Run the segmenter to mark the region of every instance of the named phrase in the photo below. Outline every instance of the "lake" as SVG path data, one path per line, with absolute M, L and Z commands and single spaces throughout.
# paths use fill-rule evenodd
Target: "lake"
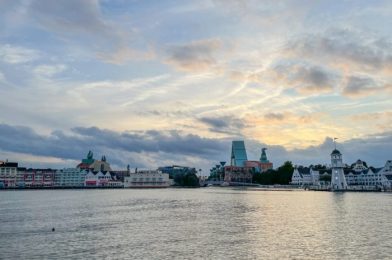
M 305 191 L 264 191 L 252 189 L 218 188 L 202 188 L 198 189 L 157 189 L 69 190 L 32 190 L 0 191 L 0 259 L 192 259 L 392 259 L 392 193 L 340 193 Z

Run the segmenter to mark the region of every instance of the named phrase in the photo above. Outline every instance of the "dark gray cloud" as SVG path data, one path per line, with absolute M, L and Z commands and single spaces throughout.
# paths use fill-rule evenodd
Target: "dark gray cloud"
M 264 118 L 270 120 L 279 120 L 279 121 L 284 119 L 285 117 L 285 115 L 281 113 L 268 113 L 264 115 Z
M 207 158 L 225 149 L 226 144 L 218 139 L 210 139 L 191 134 L 183 135 L 176 131 L 172 131 L 162 132 L 153 130 L 141 132 L 118 132 L 92 127 L 88 128 L 82 127 L 76 127 L 71 130 L 71 134 L 67 134 L 61 131 L 54 131 L 48 136 L 38 134 L 30 128 L 19 126 L 13 126 L 5 124 L 0 124 L 0 147 L 5 151 L 15 152 L 45 156 L 51 156 L 66 159 L 81 159 L 88 150 L 102 151 L 108 149 L 139 153 L 143 152 L 152 153 L 156 153 L 160 152 L 170 154 L 178 154 L 192 156 L 199 156 Z
M 241 130 L 247 126 L 245 122 L 241 119 L 237 118 L 233 116 L 223 116 L 219 117 L 205 117 L 199 118 L 199 121 L 210 126 L 209 130 L 213 132 L 232 134 L 232 135 L 241 136 Z
M 290 61 L 282 60 L 277 63 L 272 69 L 276 72 L 279 79 L 283 79 L 286 84 L 291 87 L 295 87 L 298 92 L 305 94 L 317 93 L 322 92 L 329 92 L 333 90 L 338 81 L 340 77 L 334 72 L 326 68 L 316 65 L 297 61 Z
M 347 96 L 354 97 L 366 96 L 377 92 L 386 90 L 384 86 L 379 86 L 379 83 L 378 83 L 373 79 L 369 77 L 362 77 L 352 76 L 348 78 L 348 80 L 347 84 L 343 90 L 343 94 Z
M 180 70 L 189 71 L 200 71 L 210 69 L 213 67 L 217 66 L 217 61 L 215 56 L 217 52 L 221 49 L 222 44 L 220 40 L 211 39 L 205 40 L 192 42 L 187 44 L 179 45 L 172 46 L 167 49 L 167 56 L 168 54 L 167 62 L 175 67 Z
M 151 167 L 151 165 L 168 164 L 182 164 L 186 163 L 192 166 L 206 169 L 220 161 L 228 161 L 230 156 L 230 147 L 232 139 L 206 138 L 191 134 L 183 135 L 176 131 L 161 131 L 119 132 L 92 127 L 88 128 L 82 127 L 73 128 L 69 134 L 62 131 L 53 131 L 50 135 L 39 134 L 27 127 L 0 124 L 0 145 L 1 151 L 52 157 L 68 160 L 79 160 L 85 156 L 88 150 L 93 150 L 97 158 L 104 153 L 111 163 L 124 168 L 129 162 L 134 167 Z M 267 147 L 269 159 L 274 163 L 275 167 L 280 166 L 284 161 L 289 160 L 296 164 L 306 165 L 330 162 L 330 153 L 334 147 L 332 138 L 327 137 L 321 145 L 313 146 L 303 149 L 288 150 L 281 146 L 268 145 L 254 140 L 245 139 L 249 160 L 258 160 L 260 156 L 261 147 Z M 359 158 L 374 166 L 382 166 L 386 160 L 391 159 L 390 147 L 392 147 L 392 131 L 360 139 L 352 139 L 338 144 L 338 148 L 343 154 L 345 163 L 351 163 Z M 23 157 L 18 160 L 23 162 Z

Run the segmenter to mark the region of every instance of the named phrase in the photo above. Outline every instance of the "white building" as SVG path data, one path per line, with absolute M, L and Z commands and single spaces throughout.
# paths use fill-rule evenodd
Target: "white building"
M 342 161 L 342 154 L 336 149 L 334 149 L 331 154 L 331 171 L 332 169 L 331 186 L 332 190 L 342 190 L 347 189 L 347 183 L 345 177 L 344 170 L 344 165 Z
M 318 185 L 320 184 L 319 179 L 319 171 L 314 170 L 313 168 L 303 167 L 296 167 L 294 170 L 292 177 L 291 184 L 296 185 L 302 186 L 305 185 Z
M 121 181 L 117 181 L 113 175 L 113 178 L 109 171 L 108 170 L 105 174 L 101 171 L 95 173 L 90 170 L 85 176 L 84 182 L 84 186 L 87 187 L 123 187 L 123 183 Z
M 55 174 L 55 186 L 58 187 L 82 187 L 84 186 L 85 178 L 87 171 L 77 168 L 65 168 L 61 170 L 57 170 Z
M 169 187 L 170 185 L 169 174 L 158 171 L 146 170 L 148 171 L 141 171 L 133 173 L 130 173 L 130 176 L 124 178 L 124 187 L 127 188 L 162 188 Z
M 391 188 L 392 174 L 392 160 L 387 161 L 384 167 L 380 168 L 367 168 L 360 159 L 358 160 L 353 167 L 351 171 L 347 172 L 346 175 L 347 184 L 353 186 L 363 186 Z

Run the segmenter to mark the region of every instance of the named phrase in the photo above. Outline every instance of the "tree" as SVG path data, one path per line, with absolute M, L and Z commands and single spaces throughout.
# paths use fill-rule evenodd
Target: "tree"
M 288 161 L 285 162 L 285 163 L 276 170 L 271 169 L 265 172 L 261 173 L 255 173 L 253 176 L 253 182 L 258 183 L 264 185 L 268 185 L 279 184 L 286 185 L 290 183 L 294 169 L 292 162 Z

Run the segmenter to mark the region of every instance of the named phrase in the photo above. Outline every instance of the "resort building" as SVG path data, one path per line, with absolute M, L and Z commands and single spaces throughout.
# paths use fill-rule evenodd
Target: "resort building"
M 231 161 L 230 165 L 232 166 L 243 167 L 245 166 L 245 162 L 249 159 L 247 159 L 247 154 L 245 146 L 244 141 L 232 141 Z
M 230 185 L 235 185 L 241 183 L 252 183 L 254 169 L 253 167 L 249 167 L 229 166 L 225 166 L 224 169 L 224 182 L 225 182 Z
M 51 169 L 30 169 L 32 168 L 28 169 L 24 172 L 24 181 L 25 187 L 54 187 L 54 182 L 55 170 Z
M 273 164 L 268 160 L 266 153 L 267 148 L 262 148 L 260 157 L 259 161 L 254 161 L 248 160 L 247 153 L 244 141 L 233 141 L 232 144 L 230 163 L 230 166 L 223 166 L 217 165 L 215 168 L 211 169 L 211 174 L 213 174 L 216 178 L 220 180 L 222 175 L 224 176 L 224 182 L 229 185 L 242 185 L 239 183 L 252 183 L 253 175 L 255 173 L 261 173 L 273 168 Z
M 0 187 L 3 188 L 7 188 L 16 187 L 17 180 L 18 164 L 19 163 L 5 161 L 7 162 L 0 161 Z
M 169 187 L 171 183 L 169 179 L 169 174 L 167 173 L 162 173 L 162 171 L 156 170 L 158 171 L 152 170 L 147 170 L 145 171 L 139 171 L 132 173 L 130 173 L 130 176 L 124 178 L 124 187 L 127 188 L 164 188 Z
M 85 176 L 84 185 L 86 187 L 122 187 L 123 183 L 122 182 L 117 180 L 114 174 L 113 177 L 109 171 L 105 172 L 100 171 L 96 173 L 95 173 L 90 170 Z
M 291 184 L 296 185 L 302 186 L 313 185 L 320 185 L 320 180 L 319 182 L 320 176 L 319 171 L 314 170 L 312 167 L 305 167 L 299 166 L 301 167 L 295 167 L 292 177 Z
M 266 152 L 267 148 L 262 148 L 261 153 L 260 160 L 258 161 L 245 161 L 244 166 L 247 167 L 253 167 L 257 173 L 265 172 L 268 170 L 273 168 L 273 165 L 267 158 Z
M 352 168 L 352 169 L 345 172 L 345 175 L 348 185 L 353 186 L 359 185 L 360 186 L 364 186 L 383 187 L 388 188 L 391 186 L 392 174 L 392 161 L 387 161 L 384 167 L 380 168 L 376 168 L 370 167 L 365 166 L 364 162 L 358 159 Z
M 83 161 L 81 163 L 77 165 L 77 169 L 78 168 L 86 170 L 91 170 L 94 172 L 102 171 L 104 172 L 108 171 L 112 171 L 112 170 L 109 163 L 106 160 L 106 156 L 102 156 L 101 160 L 95 160 L 93 157 L 93 152 L 91 151 L 89 151 L 86 158 L 81 160 Z
M 55 186 L 58 187 L 83 187 L 85 182 L 85 177 L 87 173 L 87 171 L 79 168 L 63 168 L 65 169 L 58 170 L 56 171 L 55 176 Z
M 25 187 L 25 183 L 24 178 L 26 172 L 26 168 L 24 167 L 18 167 L 17 169 L 16 182 L 16 186 L 19 188 L 23 188 Z

